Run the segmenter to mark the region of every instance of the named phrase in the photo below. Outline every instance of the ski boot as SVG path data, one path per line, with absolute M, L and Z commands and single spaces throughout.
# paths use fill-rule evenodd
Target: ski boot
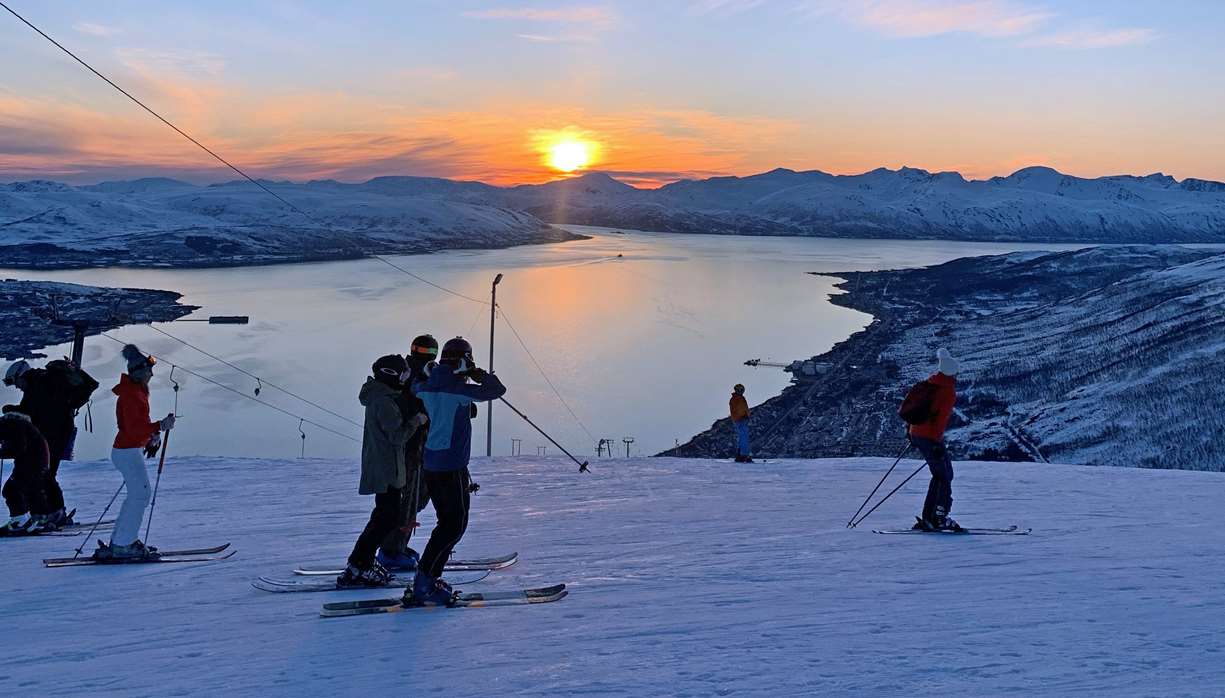
M 107 544 L 99 540 L 97 550 L 93 553 L 93 558 L 101 562 L 123 562 L 135 560 L 158 560 L 161 556 L 156 547 L 147 546 L 137 539 L 128 545 Z
M 66 511 L 66 509 L 62 508 L 48 515 L 49 521 L 54 525 L 57 530 L 69 526 L 75 525 L 74 517 L 75 509 L 71 512 Z
M 939 524 L 938 530 L 944 531 L 959 532 L 963 531 L 963 528 L 954 520 L 950 517 L 945 516 Z
M 449 584 L 440 578 L 433 578 L 418 571 L 414 579 L 413 585 L 405 593 L 401 603 L 407 606 L 442 606 L 449 607 L 455 605 L 456 593 Z
M 359 588 L 386 587 L 392 579 L 392 574 L 377 561 L 373 561 L 369 567 L 363 569 L 350 562 L 342 573 L 337 577 L 336 582 L 338 588 Z
M 411 548 L 407 548 L 397 555 L 388 555 L 381 548 L 376 555 L 376 561 L 384 567 L 389 570 L 411 572 L 415 572 L 417 568 L 419 560 L 419 554 Z
M 27 532 L 36 534 L 38 533 L 53 532 L 60 529 L 55 523 L 52 515 L 38 515 L 36 516 L 31 516 Z
M 0 535 L 8 535 L 21 534 L 27 532 L 33 521 L 32 517 L 27 513 L 16 516 L 10 517 L 7 523 L 2 527 L 0 527 Z
M 915 516 L 916 522 L 912 527 L 912 530 L 917 530 L 927 532 L 934 532 L 938 530 L 938 524 L 929 521 L 920 516 Z

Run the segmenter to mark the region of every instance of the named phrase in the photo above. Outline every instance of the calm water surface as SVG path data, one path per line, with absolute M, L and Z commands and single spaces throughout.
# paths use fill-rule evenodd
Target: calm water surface
M 632 454 L 651 454 L 682 441 L 725 414 L 732 384 L 745 383 L 752 405 L 778 393 L 789 379 L 782 370 L 745 368 L 743 361 L 754 358 L 788 361 L 821 353 L 869 323 L 869 316 L 829 304 L 837 278 L 806 273 L 924 266 L 966 256 L 1073 246 L 706 236 L 640 233 L 614 234 L 605 229 L 574 228 L 596 236 L 588 241 L 487 251 L 461 251 L 393 258 L 398 265 L 469 296 L 485 299 L 494 274 L 505 273 L 498 304 L 578 419 L 562 405 L 503 319 L 498 322 L 495 368 L 509 388 L 508 399 L 579 456 L 592 456 L 598 438 L 613 438 L 624 455 L 624 437 L 633 437 Z M 172 290 L 184 293 L 184 302 L 203 307 L 195 316 L 245 314 L 253 320 L 246 328 L 183 322 L 158 327 L 359 423 L 363 412 L 355 397 L 375 357 L 406 352 L 412 336 L 429 331 L 442 341 L 459 334 L 473 340 L 479 364 L 488 362 L 489 307 L 443 293 L 375 260 L 229 269 L 191 270 L 100 269 L 63 272 L 4 271 L 5 277 Z M 171 446 L 176 454 L 294 457 L 302 452 L 298 420 L 177 371 L 179 424 Z M 112 440 L 114 399 L 109 391 L 122 369 L 118 343 L 92 336 L 86 344 L 85 367 L 103 383 L 92 406 L 97 433 L 81 433 L 77 458 L 104 458 Z M 116 330 L 113 335 L 252 396 L 257 382 L 152 330 L 137 326 Z M 508 455 L 516 438 L 524 455 L 558 452 L 505 407 L 497 407 L 494 428 L 494 455 Z M 359 439 L 360 428 L 264 385 L 260 399 Z M 306 456 L 359 457 L 359 445 L 306 423 Z M 154 378 L 152 402 L 156 419 L 174 408 L 168 368 Z M 485 415 L 475 423 L 474 452 L 484 453 Z M 0 387 L 0 400 L 16 401 L 15 390 Z M 68 353 L 65 345 L 46 350 L 51 357 Z

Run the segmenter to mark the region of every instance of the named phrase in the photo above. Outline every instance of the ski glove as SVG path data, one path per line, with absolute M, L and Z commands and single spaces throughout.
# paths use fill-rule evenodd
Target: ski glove
M 175 414 L 171 413 L 159 423 L 160 431 L 169 431 L 174 428 L 176 421 Z
M 468 490 L 469 493 L 475 493 L 480 490 L 480 485 L 474 482 L 470 481 L 469 483 Z

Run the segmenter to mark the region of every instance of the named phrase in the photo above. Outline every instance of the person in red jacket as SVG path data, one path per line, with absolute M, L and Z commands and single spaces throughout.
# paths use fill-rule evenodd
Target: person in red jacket
M 115 560 L 156 557 L 157 549 L 147 546 L 138 539 L 140 525 L 151 496 L 151 489 L 145 463 L 146 454 L 155 454 L 160 443 L 160 433 L 174 428 L 175 417 L 172 413 L 158 423 L 150 420 L 149 390 L 148 385 L 153 375 L 154 357 L 143 355 L 136 346 L 128 344 L 121 350 L 128 369 L 112 391 L 118 396 L 116 408 L 118 431 L 111 454 L 111 461 L 123 476 L 127 493 L 116 520 L 109 546 L 101 541 L 94 557 L 100 560 Z
M 960 530 L 960 526 L 951 518 L 953 469 L 944 439 L 945 431 L 956 401 L 955 382 L 959 367 L 958 363 L 944 347 L 937 351 L 938 369 L 927 381 L 937 387 L 931 399 L 930 412 L 932 416 L 926 422 L 910 425 L 909 430 L 910 440 L 924 457 L 931 473 L 931 479 L 921 515 L 913 528 L 925 530 Z

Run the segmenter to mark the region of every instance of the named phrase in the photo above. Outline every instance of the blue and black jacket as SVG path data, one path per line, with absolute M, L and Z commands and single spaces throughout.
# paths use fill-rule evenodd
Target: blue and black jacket
M 441 364 L 434 368 L 425 383 L 416 387 L 416 395 L 423 402 L 431 423 L 424 451 L 424 470 L 436 472 L 457 471 L 466 468 L 469 464 L 471 444 L 471 405 L 475 402 L 495 400 L 506 394 L 506 388 L 495 375 L 489 373 L 482 384 L 468 383 L 465 376 L 455 374 L 451 367 Z

